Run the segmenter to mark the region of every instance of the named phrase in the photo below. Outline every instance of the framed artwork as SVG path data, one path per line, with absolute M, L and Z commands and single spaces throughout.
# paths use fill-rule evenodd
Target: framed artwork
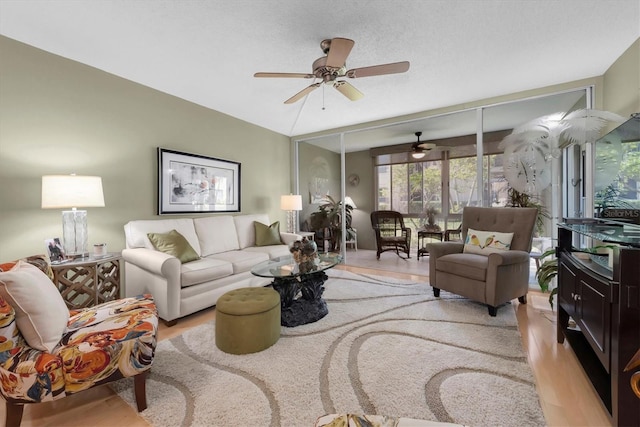
M 325 202 L 325 198 L 329 193 L 329 185 L 330 181 L 329 165 L 326 159 L 322 157 L 315 157 L 311 163 L 309 170 L 309 184 L 310 204 L 320 204 Z
M 45 239 L 45 244 L 47 251 L 49 257 L 52 264 L 58 264 L 62 263 L 66 261 L 66 255 L 60 240 L 60 238 L 53 238 Z
M 240 163 L 199 155 L 158 148 L 158 214 L 172 214 L 222 212 L 240 212 Z

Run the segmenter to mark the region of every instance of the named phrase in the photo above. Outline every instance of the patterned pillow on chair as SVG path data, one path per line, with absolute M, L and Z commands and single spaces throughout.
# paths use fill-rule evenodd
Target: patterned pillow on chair
M 467 232 L 467 236 L 464 245 L 463 252 L 484 255 L 488 255 L 491 253 L 498 253 L 510 250 L 511 243 L 514 233 L 507 233 L 491 231 L 482 231 L 469 228 Z

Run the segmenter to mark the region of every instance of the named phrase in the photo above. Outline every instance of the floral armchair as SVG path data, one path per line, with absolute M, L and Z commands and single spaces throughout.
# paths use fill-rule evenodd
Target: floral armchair
M 24 404 L 51 401 L 126 377 L 134 377 L 136 402 L 139 411 L 146 409 L 145 379 L 154 359 L 158 321 L 157 311 L 151 294 L 116 300 L 85 309 L 69 311 L 51 279 L 51 270 L 45 258 L 39 256 L 0 265 L 0 393 L 6 402 L 6 426 L 18 426 L 21 422 Z

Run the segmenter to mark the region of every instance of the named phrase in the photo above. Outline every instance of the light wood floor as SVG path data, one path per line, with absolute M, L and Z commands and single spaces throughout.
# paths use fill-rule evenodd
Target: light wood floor
M 535 377 L 542 407 L 549 426 L 611 426 L 607 413 L 567 344 L 556 344 L 555 313 L 550 311 L 546 295 L 531 292 L 528 305 L 521 305 L 516 301 L 500 310 L 515 309 L 524 346 Z M 93 426 L 100 427 L 123 426 L 148 426 L 145 422 L 106 385 L 53 402 L 25 406 L 22 426 Z M 159 340 L 171 338 L 194 326 L 207 322 L 215 318 L 215 309 L 209 309 L 180 320 L 176 326 L 167 329 L 162 323 L 159 332 Z M 429 280 L 424 274 L 406 273 L 410 264 L 389 259 L 389 263 L 397 263 L 397 267 L 389 266 L 385 272 L 370 267 L 344 266 L 335 267 L 361 273 L 386 275 L 414 280 Z M 0 419 L 4 419 L 4 406 L 0 405 Z M 384 253 L 378 266 L 383 266 L 386 258 Z M 393 272 L 388 269 L 394 269 L 405 272 Z

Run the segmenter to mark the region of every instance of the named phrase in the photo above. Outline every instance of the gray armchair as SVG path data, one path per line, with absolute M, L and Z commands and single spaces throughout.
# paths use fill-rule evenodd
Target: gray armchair
M 537 208 L 496 208 L 466 207 L 463 212 L 462 227 L 462 242 L 443 242 L 429 243 L 427 247 L 429 254 L 429 273 L 430 283 L 433 288 L 434 296 L 439 297 L 441 289 L 487 304 L 490 316 L 497 316 L 497 307 L 517 297 L 521 303 L 526 304 L 526 296 L 528 291 L 529 263 L 533 232 L 538 212 Z M 463 252 L 468 229 L 506 233 L 513 233 L 510 249 L 484 255 Z

